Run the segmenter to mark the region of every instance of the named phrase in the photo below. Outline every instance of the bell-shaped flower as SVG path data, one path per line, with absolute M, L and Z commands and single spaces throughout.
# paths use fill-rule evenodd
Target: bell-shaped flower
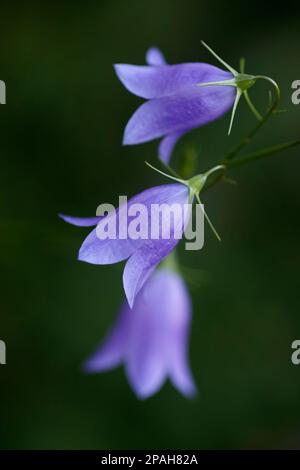
M 125 129 L 123 140 L 124 145 L 138 144 L 160 138 L 159 156 L 165 163 L 169 162 L 172 151 L 178 139 L 184 134 L 193 129 L 204 125 L 219 118 L 231 108 L 233 107 L 229 130 L 229 134 L 240 97 L 244 95 L 251 109 L 259 120 L 261 117 L 250 100 L 247 90 L 254 84 L 257 78 L 262 78 L 270 80 L 266 77 L 249 75 L 244 73 L 244 61 L 241 65 L 241 74 L 223 60 L 210 48 L 203 41 L 202 43 L 227 70 L 223 70 L 207 63 L 185 63 L 173 65 L 168 65 L 159 49 L 152 48 L 147 52 L 146 59 L 148 65 L 140 66 L 125 64 L 116 64 L 115 69 L 117 76 L 126 88 L 132 93 L 149 101 L 141 105 L 129 120 Z
M 60 214 L 61 218 L 67 222 L 77 226 L 96 226 L 83 242 L 79 252 L 79 260 L 98 265 L 107 265 L 127 260 L 123 275 L 123 285 L 128 302 L 131 308 L 139 291 L 155 268 L 175 247 L 182 238 L 189 221 L 191 213 L 191 205 L 195 196 L 200 203 L 199 194 L 205 183 L 208 176 L 213 172 L 224 167 L 218 166 L 206 173 L 198 175 L 188 180 L 181 180 L 169 175 L 165 175 L 177 182 L 173 184 L 167 184 L 147 189 L 128 200 L 117 209 L 104 216 L 85 218 L 76 217 Z M 204 214 L 212 229 L 214 229 L 203 208 Z
M 208 123 L 220 117 L 232 107 L 235 97 L 235 90 L 231 87 L 213 87 L 204 89 L 199 87 L 199 83 L 232 79 L 232 74 L 217 67 L 204 63 L 186 63 L 171 65 L 166 63 L 161 52 L 156 49 L 150 49 L 147 53 L 146 57 L 148 65 L 140 66 L 125 64 L 115 64 L 115 70 L 120 80 L 129 91 L 138 96 L 150 100 L 140 106 L 130 119 L 124 132 L 123 145 L 137 144 L 163 137 L 159 147 L 159 156 L 163 161 L 168 162 L 173 149 L 178 139 L 185 133 L 192 129 Z
M 81 226 L 96 226 L 83 242 L 79 252 L 79 260 L 94 264 L 104 265 L 116 263 L 127 259 L 123 275 L 123 284 L 128 302 L 131 308 L 137 294 L 149 276 L 162 259 L 172 251 L 182 237 L 189 215 L 189 189 L 185 184 L 175 183 L 150 188 L 128 200 L 127 204 L 103 217 L 82 218 L 60 215 L 64 220 L 74 225 Z M 144 207 L 145 217 L 140 221 L 143 225 L 142 232 L 139 237 L 133 237 L 130 232 L 131 223 L 136 225 L 137 216 L 136 209 L 142 211 Z M 116 229 L 112 236 L 106 238 L 98 235 L 106 232 L 112 224 L 116 224 Z M 160 213 L 157 212 L 157 217 L 153 218 L 153 210 L 155 206 L 160 209 Z
M 84 371 L 89 372 L 103 372 L 124 364 L 126 375 L 131 386 L 138 397 L 143 400 L 156 393 L 162 386 L 165 380 L 169 378 L 174 386 L 185 396 L 190 398 L 195 395 L 196 389 L 189 366 L 188 353 L 188 346 L 191 317 L 191 303 L 185 284 L 180 275 L 166 268 L 160 268 L 147 281 L 137 296 L 134 308 L 130 309 L 125 300 L 116 322 L 105 339 L 97 350 L 84 364 Z

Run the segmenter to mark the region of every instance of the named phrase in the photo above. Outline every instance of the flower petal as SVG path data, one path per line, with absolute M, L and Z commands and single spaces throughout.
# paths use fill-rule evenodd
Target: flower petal
M 167 367 L 164 350 L 165 346 L 161 319 L 155 309 L 156 299 L 152 295 L 152 277 L 145 286 L 138 298 L 132 313 L 134 317 L 128 339 L 128 347 L 125 366 L 128 379 L 136 394 L 139 398 L 143 399 L 147 398 L 157 392 L 162 385 L 166 377 Z
M 169 163 L 173 150 L 179 138 L 180 138 L 185 134 L 185 130 L 181 132 L 176 132 L 167 136 L 163 138 L 159 145 L 159 151 L 158 151 L 160 159 L 165 163 Z
M 173 384 L 185 397 L 189 398 L 193 398 L 197 393 L 197 388 L 194 381 L 190 368 L 188 359 L 188 355 L 187 351 L 183 347 L 176 349 L 174 347 L 173 366 L 170 374 L 171 380 Z M 178 338 L 177 343 L 180 343 L 180 338 Z
M 59 213 L 61 214 L 58 214 L 60 218 L 66 222 L 71 224 L 75 226 L 84 227 L 88 227 L 97 225 L 97 223 L 101 220 L 100 216 L 91 217 L 87 218 L 88 217 L 82 218 L 84 217 L 75 217 Z
M 160 216 L 158 220 L 153 217 L 151 221 L 151 229 L 155 228 L 157 239 L 152 238 L 142 241 L 139 248 L 135 251 L 126 263 L 123 274 L 123 283 L 126 296 L 131 309 L 138 293 L 159 262 L 175 248 L 182 236 L 190 215 L 190 211 L 184 205 L 188 203 L 188 190 L 184 186 L 179 184 L 177 188 L 178 194 L 175 192 L 173 198 L 169 197 L 165 204 L 160 206 Z M 174 184 L 169 186 L 174 186 L 173 190 L 177 191 Z
M 166 240 L 149 241 L 142 246 L 130 257 L 125 266 L 123 274 L 123 284 L 128 303 L 132 309 L 137 295 L 158 264 L 162 261 L 162 259 L 170 253 L 180 241 L 177 239 L 168 239 Z
M 141 66 L 126 64 L 118 64 L 114 65 L 116 74 L 125 87 L 132 93 L 143 98 L 150 99 L 176 94 L 185 89 L 200 83 L 226 80 L 232 78 L 232 74 L 209 64 L 203 63 L 182 63 L 184 64 L 170 65 L 150 66 Z
M 102 265 L 115 263 L 124 260 L 134 253 L 141 245 L 146 244 L 149 240 L 141 239 L 135 239 L 129 238 L 123 239 L 119 237 L 119 227 L 127 228 L 130 221 L 130 216 L 126 217 L 128 211 L 133 204 L 143 204 L 148 211 L 148 219 L 151 215 L 151 204 L 173 203 L 172 202 L 184 203 L 188 196 L 188 190 L 183 184 L 167 184 L 148 189 L 130 199 L 127 205 L 127 210 L 122 208 L 120 213 L 120 208 L 104 217 L 99 223 L 97 227 L 87 236 L 82 245 L 79 252 L 79 260 L 94 264 Z M 97 234 L 101 228 L 107 224 L 109 218 L 115 218 L 116 224 L 116 238 L 100 239 Z
M 146 63 L 149 65 L 155 66 L 166 65 L 167 63 L 163 54 L 158 48 L 152 47 L 151 49 L 150 47 L 146 53 Z
M 131 311 L 126 303 L 124 303 L 117 319 L 116 323 L 103 342 L 85 363 L 83 367 L 86 372 L 99 372 L 114 368 L 120 364 L 122 360 L 126 350 L 128 331 L 130 329 Z
M 161 260 L 164 256 L 159 256 L 155 248 L 154 247 L 152 252 L 151 249 L 146 249 L 144 248 L 137 251 L 130 257 L 125 266 L 123 274 L 123 284 L 125 293 L 129 306 L 133 309 L 134 302 L 137 295 L 144 284 L 154 270 L 156 266 Z
M 141 105 L 128 122 L 124 134 L 123 144 L 130 145 L 144 142 L 167 135 L 192 129 L 208 123 L 220 117 L 231 108 L 234 102 L 236 91 L 233 87 L 227 86 L 213 86 L 203 87 L 191 86 L 173 95 L 151 100 Z
M 93 264 L 104 265 L 117 263 L 129 257 L 135 251 L 134 241 L 127 239 L 110 239 L 108 238 L 103 240 L 98 238 L 97 233 L 97 227 L 85 239 L 79 251 L 78 260 Z
M 161 387 L 166 375 L 170 375 L 171 380 L 183 395 L 190 398 L 196 394 L 196 388 L 189 367 L 187 354 L 188 338 L 191 317 L 189 296 L 184 283 L 179 275 L 163 267 L 154 273 L 141 290 L 136 300 L 132 313 L 133 319 L 128 337 L 128 348 L 125 361 L 128 378 L 138 396 L 142 398 L 146 398 L 154 393 Z
M 165 289 L 168 293 L 168 300 L 164 308 L 164 314 L 167 319 L 168 327 L 168 333 L 166 337 L 166 341 L 168 345 L 168 354 L 169 372 L 171 380 L 175 387 L 185 396 L 191 398 L 197 393 L 197 391 L 189 365 L 188 353 L 189 335 L 191 319 L 191 304 L 189 295 L 185 284 L 183 280 L 177 273 L 169 272 L 167 281 L 165 280 Z

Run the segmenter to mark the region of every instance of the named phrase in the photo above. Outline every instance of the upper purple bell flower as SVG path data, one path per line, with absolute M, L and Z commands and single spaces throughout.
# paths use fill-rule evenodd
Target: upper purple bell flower
M 82 218 L 60 215 L 65 221 L 78 226 L 97 226 L 85 239 L 79 251 L 79 260 L 94 264 L 102 265 L 116 263 L 128 259 L 123 274 L 123 283 L 128 303 L 132 307 L 136 296 L 149 276 L 162 259 L 174 249 L 183 233 L 190 215 L 188 207 L 190 191 L 186 185 L 179 183 L 162 185 L 148 189 L 128 200 L 127 209 L 123 210 L 122 205 L 112 214 L 102 217 Z M 157 225 L 157 240 L 152 237 L 133 239 L 129 237 L 123 238 L 120 233 L 129 226 L 131 221 L 130 209 L 135 204 L 141 204 L 147 209 L 148 225 Z M 99 229 L 103 229 L 108 223 L 110 217 L 114 217 L 117 225 L 117 232 L 115 238 L 100 239 L 97 235 Z M 163 222 L 168 211 L 174 205 L 183 211 L 175 211 L 170 221 L 168 233 L 164 233 Z M 154 221 L 151 217 L 151 207 L 155 204 L 162 208 L 161 216 Z
M 116 323 L 104 341 L 95 353 L 85 362 L 84 369 L 88 372 L 102 372 L 114 368 L 123 363 L 130 384 L 138 397 L 144 399 L 154 394 L 160 389 L 167 377 L 169 377 L 174 386 L 186 397 L 194 397 L 196 389 L 188 363 L 188 341 L 191 317 L 190 299 L 185 285 L 181 277 L 176 273 L 166 268 L 162 268 L 155 272 L 145 284 L 137 297 L 134 307 L 131 311 L 126 301 L 123 305 Z
M 172 151 L 177 141 L 184 133 L 218 119 L 232 107 L 236 99 L 237 89 L 233 86 L 198 86 L 205 83 L 230 81 L 234 78 L 232 73 L 205 63 L 186 63 L 174 65 L 168 65 L 159 49 L 152 48 L 147 53 L 146 58 L 148 65 L 144 66 L 121 64 L 115 65 L 115 71 L 120 80 L 128 90 L 136 95 L 149 100 L 141 105 L 129 120 L 124 133 L 123 144 L 128 145 L 136 144 L 163 137 L 159 147 L 159 156 L 165 163 L 169 162 Z

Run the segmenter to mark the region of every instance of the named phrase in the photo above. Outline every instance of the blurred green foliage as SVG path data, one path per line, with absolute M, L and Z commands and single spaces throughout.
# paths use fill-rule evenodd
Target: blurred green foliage
M 199 42 L 203 38 L 233 66 L 242 54 L 247 58 L 246 72 L 270 75 L 279 82 L 283 95 L 282 106 L 289 111 L 272 118 L 250 149 L 299 137 L 300 108 L 291 104 L 291 81 L 300 79 L 299 58 L 299 2 L 292 8 L 270 8 L 268 4 L 253 0 L 246 10 L 244 3 L 201 0 L 101 0 L 80 2 L 2 2 L 0 21 L 0 77 L 7 85 L 7 104 L 0 107 L 1 149 L 0 191 L 2 292 L 1 297 L 0 337 L 7 343 L 7 366 L 0 366 L 0 446 L 7 449 L 160 448 L 269 448 L 300 447 L 300 369 L 290 363 L 291 342 L 300 337 L 299 292 L 299 209 L 299 149 L 232 171 L 239 186 L 221 184 L 204 195 L 204 203 L 224 240 L 219 244 L 207 229 L 205 248 L 196 254 L 180 251 L 181 263 L 209 271 L 209 279 L 190 291 L 195 305 L 191 341 L 191 362 L 200 392 L 196 400 L 188 402 L 167 384 L 159 394 L 145 402 L 139 402 L 130 389 L 121 368 L 105 374 L 86 376 L 80 372 L 80 365 L 104 336 L 113 321 L 123 297 L 120 266 L 97 267 L 76 261 L 77 251 L 88 230 L 69 226 L 58 219 L 57 212 L 91 216 L 100 202 L 116 203 L 119 194 L 131 195 L 163 180 L 144 165 L 144 160 L 155 161 L 156 142 L 133 147 L 121 147 L 122 132 L 128 119 L 141 100 L 129 94 L 117 80 L 111 65 L 116 62 L 143 63 L 146 48 L 159 45 L 170 62 L 213 60 Z M 254 119 L 245 104 L 239 109 L 231 137 L 227 138 L 229 116 L 187 135 L 177 147 L 175 158 L 192 146 L 197 153 L 199 170 L 207 170 L 254 124 Z M 267 103 L 267 87 L 259 83 L 250 94 L 262 111 Z

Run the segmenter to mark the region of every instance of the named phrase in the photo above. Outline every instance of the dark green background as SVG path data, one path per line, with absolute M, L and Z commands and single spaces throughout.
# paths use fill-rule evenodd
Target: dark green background
M 1 169 L 0 173 L 1 255 L 0 338 L 7 343 L 7 366 L 0 366 L 0 447 L 9 449 L 156 448 L 267 448 L 300 447 L 300 368 L 291 364 L 291 342 L 300 337 L 299 287 L 299 209 L 300 149 L 293 149 L 281 155 L 234 171 L 239 186 L 220 185 L 204 195 L 206 207 L 224 239 L 220 245 L 207 229 L 205 248 L 197 254 L 181 250 L 181 263 L 206 270 L 210 276 L 199 275 L 200 286 L 191 287 L 194 309 L 191 343 L 191 363 L 200 392 L 196 401 L 186 401 L 168 383 L 157 395 L 145 402 L 137 401 L 121 369 L 88 377 L 80 373 L 80 365 L 104 336 L 114 319 L 123 296 L 121 277 L 122 265 L 99 267 L 77 262 L 77 251 L 88 230 L 72 227 L 57 218 L 58 211 L 78 215 L 93 215 L 98 204 L 105 202 L 116 203 L 119 194 L 131 195 L 165 180 L 145 167 L 144 160 L 155 162 L 156 142 L 133 147 L 121 148 L 122 131 L 130 115 L 142 101 L 127 92 L 116 78 L 112 66 L 113 62 L 144 63 L 145 50 L 152 45 L 160 46 L 170 62 L 213 60 L 199 43 L 203 38 L 235 67 L 241 55 L 247 56 L 247 72 L 271 75 L 280 84 L 283 96 L 282 105 L 288 112 L 274 117 L 252 145 L 252 149 L 299 137 L 300 108 L 291 104 L 291 81 L 300 78 L 299 5 L 285 2 L 281 10 L 257 0 L 250 3 L 200 0 L 101 0 L 80 2 L 2 2 L 0 20 L 0 78 L 7 84 L 7 104 L 0 107 L 0 135 Z M 189 144 L 198 151 L 198 170 L 205 170 L 215 163 L 255 122 L 245 104 L 240 107 L 231 138 L 226 137 L 229 115 L 207 127 L 192 132 L 181 141 L 176 150 L 177 159 Z M 267 87 L 260 83 L 251 94 L 261 110 L 267 105 Z

